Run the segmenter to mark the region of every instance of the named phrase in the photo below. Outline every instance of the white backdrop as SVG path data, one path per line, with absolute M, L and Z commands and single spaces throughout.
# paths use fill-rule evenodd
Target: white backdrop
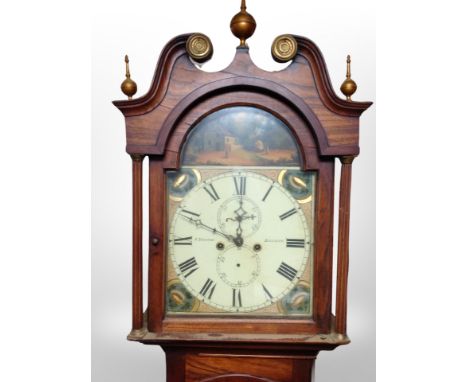
M 208 31 L 197 21 L 187 21 L 181 26 L 164 17 L 158 24 L 151 19 L 164 12 L 187 8 L 186 15 L 201 14 L 199 7 L 204 1 L 167 4 L 98 0 L 90 1 L 28 0 L 2 3 L 0 62 L 2 66 L 0 172 L 3 180 L 0 192 L 0 285 L 2 341 L 1 381 L 22 382 L 27 380 L 84 382 L 90 379 L 90 284 L 91 94 L 93 98 L 93 275 L 93 376 L 95 381 L 161 381 L 162 357 L 156 348 L 150 349 L 123 340 L 130 326 L 129 242 L 129 161 L 123 151 L 123 120 L 108 102 L 120 96 L 118 88 L 124 74 L 115 61 L 121 62 L 124 51 L 142 50 L 134 64 L 148 66 L 133 73 L 144 91 L 163 43 L 175 34 L 192 30 Z M 466 376 L 466 333 L 454 324 L 466 322 L 466 217 L 468 213 L 466 171 L 466 41 L 467 29 L 465 3 L 455 0 L 425 2 L 401 0 L 387 2 L 370 0 L 311 2 L 308 9 L 298 9 L 299 2 L 289 1 L 290 11 L 277 1 L 247 0 L 258 21 L 261 7 L 269 22 L 263 22 L 252 41 L 252 46 L 268 28 L 273 31 L 264 42 L 269 45 L 274 35 L 285 32 L 303 33 L 317 42 L 325 54 L 336 89 L 341 80 L 344 52 L 353 53 L 353 74 L 360 86 L 355 99 L 374 99 L 374 46 L 373 13 L 376 6 L 378 37 L 378 204 L 378 381 L 459 381 Z M 350 330 L 353 344 L 318 356 L 318 381 L 373 381 L 374 355 L 373 342 L 374 216 L 374 106 L 362 118 L 362 153 L 354 165 L 350 298 Z M 203 13 L 222 45 L 216 44 L 218 53 L 230 39 L 224 18 L 231 19 L 231 0 L 210 2 L 216 17 Z M 139 25 L 148 33 L 145 46 L 136 31 Z M 91 52 L 95 78 L 91 93 Z M 116 141 L 104 147 L 103 135 Z M 258 55 L 269 61 L 266 50 Z M 110 259 L 107 273 L 102 263 Z M 95 21 L 93 39 L 90 18 Z
M 170 2 L 113 0 L 99 2 L 93 7 L 92 34 L 92 376 L 94 382 L 164 381 L 165 373 L 164 354 L 160 348 L 125 341 L 131 326 L 131 161 L 125 150 L 124 118 L 112 104 L 112 100 L 124 98 L 119 86 L 124 77 L 124 55 L 129 54 L 132 77 L 138 84 L 138 92 L 135 97 L 143 95 L 149 88 L 159 54 L 166 43 L 174 36 L 189 32 L 203 32 L 211 38 L 215 52 L 212 60 L 202 69 L 212 71 L 223 69 L 230 63 L 238 43 L 229 28 L 230 19 L 239 9 L 240 0 L 202 0 L 198 1 L 174 0 Z M 317 43 L 325 57 L 332 82 L 337 93 L 345 74 L 345 60 L 348 53 L 352 55 L 352 76 L 359 86 L 353 99 L 375 101 L 375 28 L 373 2 L 362 0 L 353 1 L 337 0 L 314 2 L 303 0 L 247 0 L 248 11 L 257 19 L 256 34 L 248 41 L 252 58 L 259 67 L 269 70 L 281 68 L 270 57 L 271 42 L 278 34 L 291 33 L 305 36 Z M 350 248 L 351 258 L 349 288 L 348 330 L 352 343 L 334 351 L 321 353 L 316 364 L 316 382 L 371 382 L 375 380 L 375 105 L 363 115 L 361 125 L 361 155 L 354 161 L 353 176 Z

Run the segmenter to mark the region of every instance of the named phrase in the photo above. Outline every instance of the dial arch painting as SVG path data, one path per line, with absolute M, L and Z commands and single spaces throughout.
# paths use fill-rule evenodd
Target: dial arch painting
M 236 106 L 225 108 L 214 112 L 203 119 L 193 128 L 188 137 L 183 151 L 181 165 L 241 165 L 250 166 L 254 165 L 263 166 L 300 166 L 300 153 L 294 138 L 285 123 L 270 113 L 259 108 L 246 106 Z
M 167 172 L 168 245 L 166 309 L 168 314 L 250 314 L 266 316 L 312 316 L 313 246 L 315 172 L 300 171 L 300 153 L 294 138 L 286 124 L 268 112 L 254 107 L 236 106 L 216 111 L 200 121 L 189 134 L 182 152 L 181 169 Z

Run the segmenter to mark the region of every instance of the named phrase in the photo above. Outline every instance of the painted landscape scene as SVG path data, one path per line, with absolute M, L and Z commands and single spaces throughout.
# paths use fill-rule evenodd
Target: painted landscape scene
M 280 120 L 268 112 L 252 107 L 236 107 L 219 110 L 205 118 L 195 126 L 189 135 L 183 152 L 182 165 L 229 165 L 252 166 L 299 166 L 299 152 L 296 144 L 287 126 Z

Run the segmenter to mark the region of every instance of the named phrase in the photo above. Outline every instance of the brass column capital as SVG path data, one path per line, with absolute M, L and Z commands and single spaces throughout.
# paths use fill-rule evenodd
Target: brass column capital
M 143 154 L 129 154 L 133 161 L 137 162 L 141 162 L 144 159 L 145 155 Z
M 339 157 L 341 163 L 344 164 L 352 164 L 352 163 L 356 156 L 349 155 L 351 156 L 345 156 Z

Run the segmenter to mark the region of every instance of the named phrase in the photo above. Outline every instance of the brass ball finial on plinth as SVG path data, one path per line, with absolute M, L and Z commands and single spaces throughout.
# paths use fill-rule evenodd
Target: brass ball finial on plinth
M 351 102 L 351 96 L 356 92 L 357 88 L 357 84 L 351 78 L 351 58 L 349 54 L 347 57 L 347 69 L 346 78 L 344 82 L 342 84 L 340 88 L 341 92 L 345 95 L 347 100 Z
M 130 78 L 129 61 L 128 55 L 125 55 L 126 71 L 126 79 L 122 82 L 121 87 L 122 92 L 126 95 L 127 95 L 128 99 L 131 100 L 133 95 L 137 92 L 137 84 Z
M 240 39 L 240 47 L 247 47 L 246 40 L 254 34 L 256 27 L 256 22 L 252 15 L 246 12 L 246 4 L 245 0 L 242 0 L 241 5 L 241 11 L 234 16 L 231 21 L 230 26 L 232 32 L 236 37 Z

